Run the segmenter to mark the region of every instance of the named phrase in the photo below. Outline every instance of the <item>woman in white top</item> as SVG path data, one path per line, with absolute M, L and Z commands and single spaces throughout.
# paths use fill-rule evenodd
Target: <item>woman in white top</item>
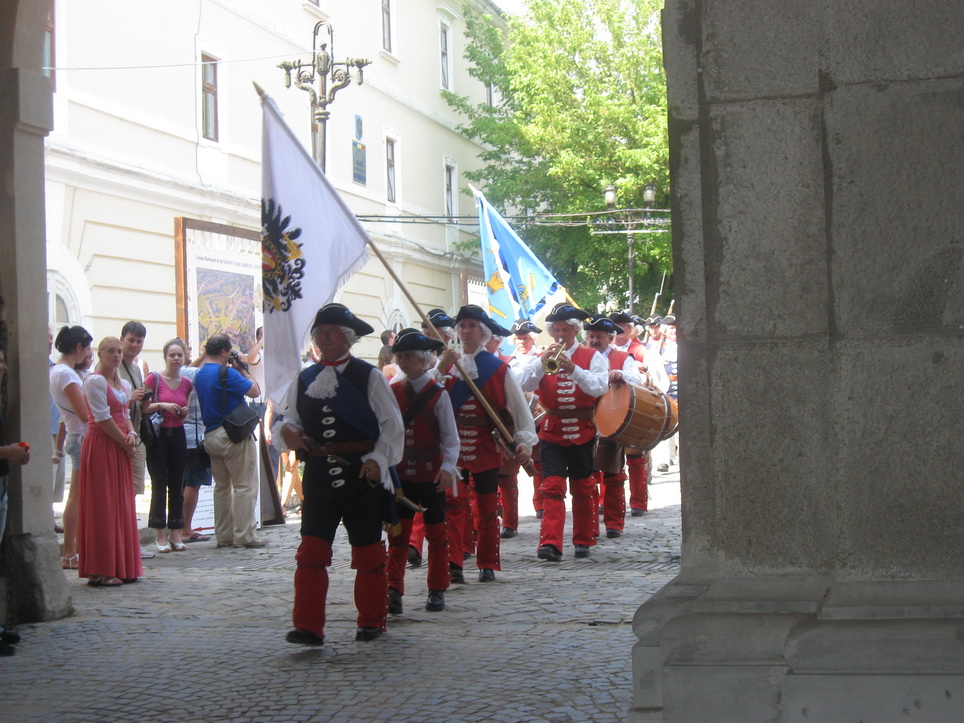
M 56 450 L 55 455 L 59 460 L 65 453 L 71 460 L 71 476 L 63 522 L 64 534 L 62 564 L 63 569 L 78 569 L 79 563 L 77 552 L 77 485 L 82 441 L 87 429 L 87 410 L 81 379 L 74 366 L 83 365 L 91 351 L 92 336 L 81 326 L 65 326 L 59 332 L 55 341 L 55 347 L 61 355 L 57 363 L 49 369 L 50 392 L 65 424 L 66 434 L 63 450 Z

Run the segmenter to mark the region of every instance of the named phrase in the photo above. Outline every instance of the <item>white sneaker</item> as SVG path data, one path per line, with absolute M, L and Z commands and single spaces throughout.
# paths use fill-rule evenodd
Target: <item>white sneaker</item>
M 142 545 L 140 549 L 141 553 L 141 559 L 150 559 L 156 556 L 154 552 L 150 550 L 143 546 Z

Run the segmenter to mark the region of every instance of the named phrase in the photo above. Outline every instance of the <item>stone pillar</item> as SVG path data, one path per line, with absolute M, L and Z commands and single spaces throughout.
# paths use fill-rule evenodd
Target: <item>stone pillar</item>
M 59 544 L 53 532 L 50 451 L 50 428 L 47 371 L 44 181 L 44 138 L 52 126 L 51 84 L 38 70 L 47 2 L 5 3 L 0 19 L 12 39 L 0 61 L 0 284 L 0 318 L 7 335 L 6 421 L 8 441 L 29 441 L 33 458 L 27 466 L 11 470 L 10 501 L 5 537 L 0 548 L 0 624 L 5 621 L 33 621 L 54 619 L 70 614 L 72 607 L 65 576 L 59 564 Z M 18 67 L 26 56 L 34 58 L 30 68 Z
M 964 427 L 964 237 L 963 48 L 958 4 L 933 0 L 910 5 L 889 0 L 854 0 L 846 3 L 668 0 L 662 21 L 669 92 L 676 276 L 680 285 L 681 445 L 684 538 L 681 575 L 636 612 L 632 721 L 658 709 L 668 721 L 960 720 L 964 713 L 964 501 L 959 453 Z

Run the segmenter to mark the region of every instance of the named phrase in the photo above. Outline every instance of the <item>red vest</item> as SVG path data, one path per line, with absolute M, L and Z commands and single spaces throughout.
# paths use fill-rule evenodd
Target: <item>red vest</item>
M 431 482 L 435 480 L 442 462 L 440 431 L 435 409 L 442 391 L 441 387 L 430 382 L 428 386 L 436 386 L 435 390 L 427 392 L 429 396 L 428 400 L 414 417 L 406 426 L 403 460 L 395 467 L 401 479 L 410 482 Z M 403 417 L 418 396 L 409 380 L 405 379 L 390 385 L 393 391 Z
M 610 349 L 608 356 L 608 359 L 610 370 L 615 370 L 622 371 L 625 361 L 629 356 L 629 352 L 617 350 L 618 349 Z
M 492 431 L 496 428 L 474 396 L 470 396 L 459 409 L 454 410 L 461 446 L 459 466 L 475 473 L 481 472 L 501 466 L 503 461 L 501 450 L 492 438 Z M 503 362 L 482 387 L 482 392 L 496 412 L 506 409 L 505 378 L 509 366 Z M 458 379 L 451 377 L 446 381 L 446 388 L 450 390 Z
M 633 339 L 629 345 L 627 352 L 635 358 L 637 362 L 644 362 L 644 353 L 647 349 L 638 339 Z
M 549 412 L 544 417 L 538 433 L 540 439 L 564 446 L 582 444 L 594 439 L 596 432 L 592 417 L 578 418 L 568 418 L 554 415 L 550 410 L 593 410 L 595 398 L 581 390 L 567 374 L 543 375 L 537 392 L 541 405 Z M 596 350 L 579 346 L 572 355 L 572 360 L 575 365 L 588 370 Z

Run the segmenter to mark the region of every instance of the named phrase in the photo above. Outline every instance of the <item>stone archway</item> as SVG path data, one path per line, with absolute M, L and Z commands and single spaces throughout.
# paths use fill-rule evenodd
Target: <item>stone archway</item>
M 72 607 L 66 580 L 59 563 L 59 545 L 53 530 L 51 507 L 51 469 L 48 451 L 50 429 L 49 404 L 31 404 L 29 400 L 46 399 L 47 305 L 45 290 L 44 138 L 52 125 L 52 99 L 50 83 L 41 71 L 44 35 L 50 4 L 45 0 L 9 0 L 0 6 L 0 109 L 0 227 L 0 325 L 7 344 L 8 374 L 5 387 L 4 409 L 7 441 L 25 440 L 33 446 L 31 463 L 10 471 L 8 514 L 0 570 L 0 621 L 31 621 L 55 619 L 70 614 Z
M 964 146 L 961 136 L 964 65 L 958 4 L 943 1 L 912 5 L 866 0 L 837 3 L 724 2 L 667 0 L 663 20 L 673 186 L 675 261 L 682 309 L 680 358 L 683 536 L 681 575 L 640 608 L 635 617 L 633 720 L 645 721 L 653 710 L 669 721 L 960 720 L 964 693 L 964 501 L 959 448 L 964 422 L 964 250 Z M 905 426 L 905 409 L 922 424 Z

